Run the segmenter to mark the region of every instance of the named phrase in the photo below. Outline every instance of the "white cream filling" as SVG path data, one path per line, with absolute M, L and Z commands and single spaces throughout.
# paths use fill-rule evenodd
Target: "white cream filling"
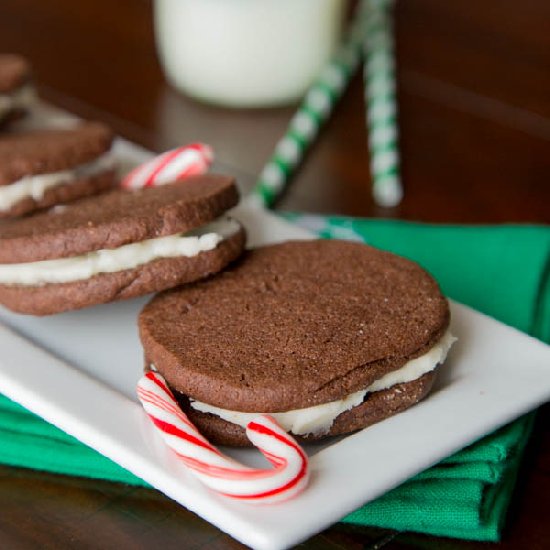
M 109 273 L 131 269 L 161 258 L 192 257 L 202 252 L 214 249 L 223 240 L 236 233 L 240 226 L 236 221 L 229 218 L 221 218 L 209 224 L 188 233 L 172 235 L 125 245 L 115 249 L 106 249 L 95 251 L 75 257 L 18 264 L 0 264 L 0 284 L 36 285 L 50 283 L 63 283 L 87 279 L 102 273 Z
M 9 112 L 15 109 L 26 109 L 30 107 L 36 99 L 36 94 L 34 88 L 29 83 L 19 88 L 8 94 L 0 94 L 0 119 Z
M 72 169 L 53 173 L 27 176 L 8 185 L 0 186 L 0 211 L 6 211 L 22 200 L 28 197 L 32 197 L 36 201 L 41 200 L 48 189 L 57 186 L 71 183 L 81 178 L 93 176 L 112 169 L 115 167 L 115 158 L 110 152 L 106 152 L 92 161 L 78 166 Z
M 362 403 L 367 393 L 387 389 L 397 384 L 410 382 L 435 369 L 437 365 L 444 361 L 450 348 L 456 339 L 448 330 L 441 339 L 425 354 L 406 363 L 403 367 L 384 376 L 365 389 L 354 393 L 340 400 L 307 408 L 275 413 L 268 413 L 276 419 L 284 429 L 298 435 L 316 434 L 320 435 L 328 432 L 336 417 L 342 413 Z M 197 401 L 191 401 L 191 406 L 198 411 L 214 414 L 231 423 L 246 427 L 248 423 L 260 414 L 267 413 L 249 413 L 232 411 L 216 407 Z

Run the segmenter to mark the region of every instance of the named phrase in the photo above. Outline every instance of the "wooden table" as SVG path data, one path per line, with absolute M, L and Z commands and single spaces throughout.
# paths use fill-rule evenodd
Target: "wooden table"
M 387 211 L 374 206 L 371 197 L 360 77 L 356 79 L 279 205 L 283 209 L 456 223 L 550 222 L 550 32 L 550 4 L 545 0 L 525 0 L 520 7 L 513 0 L 407 0 L 397 4 L 397 37 L 401 146 L 406 195 L 401 207 Z M 251 185 L 288 121 L 293 109 L 251 111 L 227 110 L 198 104 L 177 94 L 164 81 L 154 50 L 151 4 L 149 0 L 47 0 L 2 0 L 0 7 L 0 51 L 25 53 L 33 62 L 41 96 L 80 115 L 109 122 L 119 134 L 156 151 L 189 141 L 202 140 L 214 145 L 221 169 L 237 175 L 245 187 Z M 108 483 L 0 467 L 0 547 L 5 548 L 242 548 L 238 543 L 156 492 Z M 550 414 L 547 406 L 541 413 L 523 465 L 503 541 L 497 548 L 549 548 L 550 534 L 547 512 L 550 507 Z M 306 542 L 303 548 L 419 548 L 479 549 L 483 544 L 336 525 Z

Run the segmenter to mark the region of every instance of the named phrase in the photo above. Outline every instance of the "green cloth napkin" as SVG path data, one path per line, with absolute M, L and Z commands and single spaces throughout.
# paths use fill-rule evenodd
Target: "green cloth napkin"
M 550 284 L 548 271 L 550 228 L 530 226 L 500 226 L 470 227 L 431 225 L 400 222 L 286 214 L 287 218 L 328 238 L 347 238 L 364 241 L 414 259 L 433 273 L 447 295 L 546 341 L 550 341 Z M 366 505 L 345 518 L 346 522 L 479 540 L 498 540 L 523 450 L 532 426 L 533 415 L 527 415 L 427 470 L 379 499 Z M 144 486 L 148 485 L 106 458 L 4 397 L 0 397 L 0 463 L 71 475 L 103 479 Z

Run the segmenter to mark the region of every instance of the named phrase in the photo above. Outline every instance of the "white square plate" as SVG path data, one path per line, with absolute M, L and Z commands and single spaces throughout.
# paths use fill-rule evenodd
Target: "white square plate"
M 310 448 L 312 479 L 306 491 L 293 500 L 276 505 L 254 506 L 233 502 L 210 492 L 182 467 L 157 437 L 135 398 L 135 385 L 142 372 L 142 356 L 137 334 L 136 317 L 146 299 L 139 299 L 43 318 L 17 316 L 0 308 L 0 391 L 123 466 L 167 495 L 249 546 L 259 549 L 277 549 L 289 547 L 322 530 L 359 506 L 375 498 L 452 453 L 550 398 L 550 347 L 461 304 L 452 303 L 452 332 L 459 338 L 441 372 L 436 388 L 427 399 L 409 410 L 370 428 L 325 446 Z M 309 234 L 256 207 L 244 204 L 234 212 L 247 226 L 255 244 L 298 238 L 312 238 Z M 144 151 L 120 139 L 116 147 L 117 153 L 132 163 L 144 159 Z M 262 463 L 256 450 L 227 451 L 230 455 L 251 465 Z

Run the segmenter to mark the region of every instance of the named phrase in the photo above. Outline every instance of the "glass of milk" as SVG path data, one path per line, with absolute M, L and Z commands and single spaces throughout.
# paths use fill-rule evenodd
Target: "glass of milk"
M 236 107 L 261 107 L 282 105 L 296 102 L 304 93 L 320 69 L 332 54 L 339 41 L 347 0 L 155 0 L 155 31 L 158 51 L 168 79 L 174 86 L 189 95 L 207 102 Z

